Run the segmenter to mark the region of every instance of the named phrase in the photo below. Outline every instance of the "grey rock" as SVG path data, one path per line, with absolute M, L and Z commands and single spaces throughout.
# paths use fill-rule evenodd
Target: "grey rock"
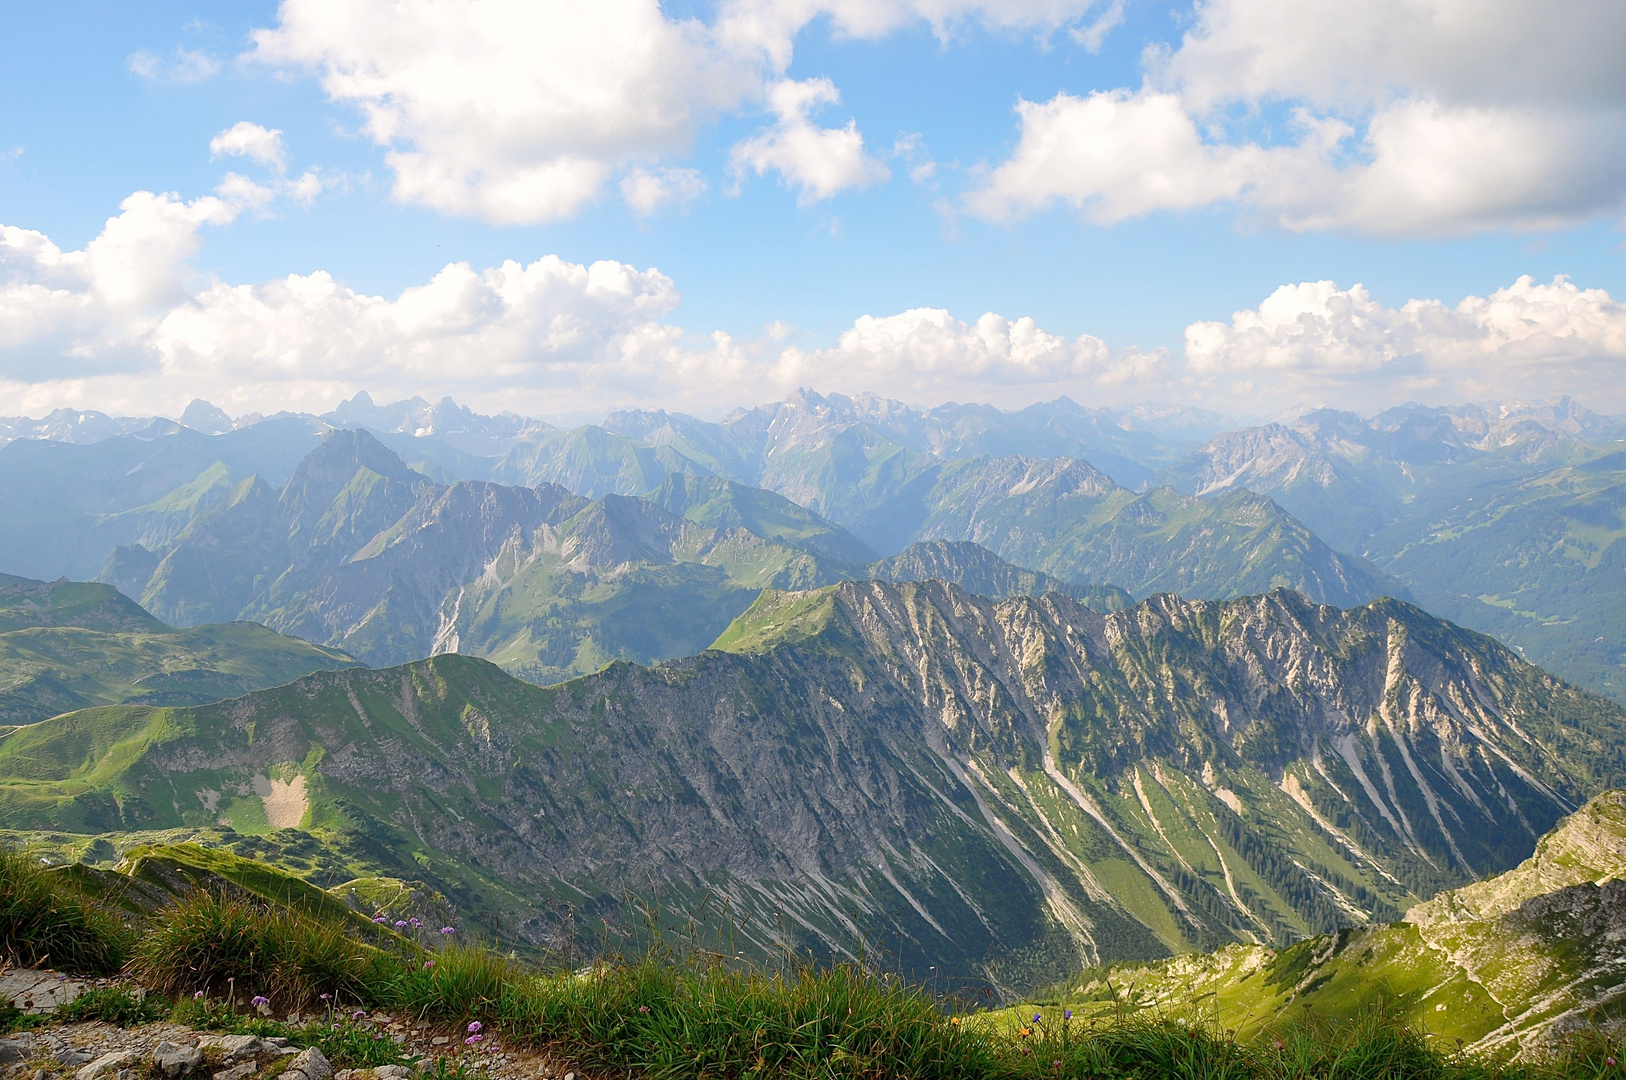
M 59 1063 L 69 1068 L 76 1068 L 94 1060 L 92 1055 L 66 1045 L 55 1052 L 54 1057 Z
M 115 1072 L 132 1060 L 136 1055 L 130 1051 L 116 1051 L 105 1055 L 79 1068 L 75 1074 L 76 1080 L 95 1080 L 108 1071 Z
M 256 1074 L 258 1068 L 255 1062 L 248 1061 L 213 1074 L 212 1080 L 244 1080 Z
M 28 1055 L 22 1046 L 14 1040 L 0 1040 L 0 1065 L 7 1065 L 22 1062 L 27 1060 Z
M 91 986 L 83 980 L 72 979 L 49 970 L 13 969 L 0 974 L 0 999 L 29 1014 L 51 1013 L 61 1006 L 73 1000 Z
M 331 1080 L 334 1074 L 332 1066 L 318 1048 L 310 1047 L 298 1054 L 281 1075 L 291 1080 L 301 1077 L 305 1080 Z
M 221 1052 L 223 1060 L 230 1061 L 238 1058 L 253 1057 L 269 1047 L 264 1041 L 254 1035 L 227 1035 L 205 1039 L 199 1043 L 199 1048 L 205 1050 L 217 1047 Z
M 203 1052 L 195 1047 L 183 1046 L 167 1041 L 161 1041 L 154 1050 L 152 1060 L 154 1067 L 166 1077 L 174 1078 L 188 1075 L 203 1063 Z
M 375 1075 L 383 1080 L 402 1080 L 411 1075 L 411 1069 L 405 1065 L 385 1065 L 374 1069 Z

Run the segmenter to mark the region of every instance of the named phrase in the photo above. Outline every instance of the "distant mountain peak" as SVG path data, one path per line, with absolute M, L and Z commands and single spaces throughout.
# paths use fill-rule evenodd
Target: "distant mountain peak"
M 221 409 L 202 399 L 194 399 L 183 412 L 180 421 L 182 425 L 205 434 L 216 435 L 233 430 L 235 426 L 233 419 Z

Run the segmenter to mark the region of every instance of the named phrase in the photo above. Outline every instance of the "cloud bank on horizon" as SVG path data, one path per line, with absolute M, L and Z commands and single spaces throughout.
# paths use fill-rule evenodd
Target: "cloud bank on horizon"
M 196 395 L 241 411 L 315 407 L 362 389 L 401 396 L 448 394 L 470 402 L 560 413 L 626 403 L 714 410 L 781 396 L 800 384 L 869 391 L 916 401 L 973 400 L 1011 406 L 1065 393 L 1088 402 L 1168 401 L 1248 411 L 1328 400 L 1374 408 L 1396 400 L 1533 399 L 1589 388 L 1592 407 L 1626 408 L 1618 374 L 1626 352 L 1626 305 L 1601 290 L 1521 278 L 1485 297 L 1413 300 L 1397 309 L 1382 306 L 1363 290 L 1326 281 L 1287 285 L 1225 322 L 1192 322 L 1182 352 L 1113 348 L 1097 337 L 1053 335 L 1028 318 L 986 313 L 972 323 L 929 307 L 858 319 L 827 348 L 781 347 L 776 327 L 754 342 L 694 334 L 667 319 L 681 300 L 677 284 L 660 272 L 606 260 L 586 266 L 552 256 L 481 269 L 458 262 L 393 298 L 361 293 L 320 272 L 253 284 L 207 281 L 185 288 L 202 227 L 229 223 L 243 206 L 217 194 L 191 201 L 140 191 L 81 251 L 63 251 L 39 232 L 0 226 L 0 389 L 22 412 L 90 401 L 106 409 L 159 410 Z
M 931 403 L 955 398 L 1013 406 L 1064 393 L 1091 404 L 1155 400 L 1252 413 L 1326 401 L 1367 409 L 1405 400 L 1529 399 L 1584 392 L 1593 408 L 1626 410 L 1626 303 L 1585 281 L 1511 274 L 1486 295 L 1421 296 L 1387 307 L 1355 281 L 1289 281 L 1223 321 L 1191 316 L 1181 342 L 1142 348 L 1049 331 L 1020 310 L 978 315 L 932 307 L 862 314 L 818 345 L 776 322 L 750 337 L 683 323 L 679 282 L 651 266 L 528 255 L 480 268 L 461 260 L 390 296 L 359 289 L 323 270 L 239 283 L 194 268 L 211 230 L 311 204 L 343 180 L 314 166 L 293 177 L 285 131 L 244 119 L 217 131 L 206 149 L 227 171 L 209 194 L 134 192 L 83 249 L 67 250 L 25 223 L 0 224 L 0 388 L 17 412 L 68 406 L 159 412 L 200 395 L 236 411 L 315 408 L 363 389 L 383 395 L 452 395 L 477 406 L 557 413 L 636 403 L 714 412 L 812 384 Z M 944 222 L 1011 223 L 1065 207 L 1084 231 L 1157 215 L 1228 207 L 1241 227 L 1429 242 L 1484 232 L 1542 232 L 1626 215 L 1626 73 L 1615 48 L 1626 36 L 1626 5 L 1600 0 L 1548 6 L 1528 0 L 1200 0 L 1177 42 L 1147 44 L 1133 65 L 1138 83 L 1017 100 L 1010 144 L 936 196 Z M 796 49 L 814 23 L 838 41 L 877 43 L 909 26 L 928 25 L 945 48 L 972 37 L 1072 43 L 1093 54 L 1127 16 L 1119 0 L 722 0 L 703 15 L 674 16 L 653 0 L 603 0 L 590 6 L 513 0 L 284 0 L 235 63 L 314 81 L 380 154 L 394 202 L 505 228 L 569 222 L 616 198 L 641 220 L 677 212 L 715 189 L 726 199 L 748 183 L 781 183 L 804 208 L 885 184 L 935 182 L 945 174 L 916 137 L 869 139 L 832 78 L 793 75 Z M 215 78 L 224 64 L 177 48 L 173 61 L 146 51 L 128 61 L 137 77 L 181 83 Z M 728 146 L 723 174 L 708 176 L 690 160 L 698 132 L 727 120 L 761 122 Z

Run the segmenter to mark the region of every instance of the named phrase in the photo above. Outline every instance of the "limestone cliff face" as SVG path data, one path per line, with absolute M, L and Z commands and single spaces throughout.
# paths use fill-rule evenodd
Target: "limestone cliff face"
M 1315 937 L 1280 951 L 1262 946 L 1231 946 L 1212 954 L 1088 975 L 1073 986 L 1067 996 L 1108 1002 L 1121 997 L 1121 987 L 1134 986 L 1136 1003 L 1178 1010 L 1202 999 L 1206 1016 L 1250 1033 L 1303 1004 L 1332 1017 L 1355 1014 L 1378 1000 L 1420 1028 L 1461 1041 L 1468 1049 L 1538 1053 L 1577 1029 L 1621 1024 L 1626 1017 L 1626 820 L 1626 792 L 1612 790 L 1592 800 L 1542 839 L 1534 855 L 1511 871 L 1441 895 L 1410 910 L 1404 921 Z
M 503 912 L 518 934 L 540 944 L 625 913 L 629 890 L 732 935 L 736 948 L 874 956 L 914 975 L 975 980 L 1007 993 L 1054 981 L 1084 967 L 1240 942 L 1280 943 L 1396 917 L 1420 898 L 1517 865 L 1552 824 L 1596 789 L 1626 781 L 1619 757 L 1626 714 L 1546 675 L 1490 641 L 1391 600 L 1344 612 L 1283 592 L 1219 603 L 1160 597 L 1105 615 L 1061 594 L 992 602 L 944 584 L 863 581 L 807 592 L 767 592 L 706 653 L 648 668 L 626 663 L 546 689 L 516 682 L 482 661 L 452 655 L 384 671 L 337 672 L 206 708 L 78 714 L 0 741 L 0 824 L 95 831 L 194 824 L 244 810 L 258 779 L 307 778 L 304 827 L 340 835 L 378 859 L 409 857 L 417 866 L 383 868 Z M 92 726 L 108 760 L 85 773 L 82 746 Z
M 1448 890 L 1406 912 L 1406 921 L 1421 926 L 1490 919 L 1513 912 L 1528 902 L 1572 886 L 1591 884 L 1601 886 L 1626 876 L 1626 792 L 1611 791 L 1595 798 L 1540 840 L 1533 855 L 1506 873 L 1454 890 Z

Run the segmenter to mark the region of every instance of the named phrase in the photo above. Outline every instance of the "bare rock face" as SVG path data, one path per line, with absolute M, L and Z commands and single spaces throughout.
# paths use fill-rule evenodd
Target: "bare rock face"
M 309 1047 L 294 1057 L 282 1075 L 289 1077 L 293 1080 L 330 1080 L 334 1072 L 333 1067 L 317 1047 Z
M 111 1072 L 116 1074 L 119 1070 L 138 1056 L 132 1051 L 119 1051 L 106 1054 L 83 1066 L 76 1071 L 75 1076 L 76 1080 L 95 1080 L 107 1073 Z
M 1537 844 L 1535 853 L 1516 868 L 1496 877 L 1444 893 L 1407 911 L 1406 921 L 1419 926 L 1489 919 L 1518 910 L 1536 900 L 1572 886 L 1591 884 L 1601 886 L 1626 876 L 1626 792 L 1616 791 L 1601 795 L 1569 817 Z
M 219 1049 L 223 1061 L 234 1061 L 247 1058 L 251 1059 L 272 1047 L 263 1040 L 254 1035 L 222 1035 L 202 1040 L 199 1044 L 199 1050 Z
M 35 1015 L 52 1013 L 81 995 L 91 984 L 81 979 L 73 978 L 51 970 L 19 968 L 0 972 L 0 999 L 27 1014 Z
M 196 1047 L 184 1046 L 168 1041 L 162 1041 L 155 1047 L 152 1057 L 152 1062 L 155 1069 L 171 1080 L 188 1075 L 201 1065 L 203 1060 L 203 1052 Z

